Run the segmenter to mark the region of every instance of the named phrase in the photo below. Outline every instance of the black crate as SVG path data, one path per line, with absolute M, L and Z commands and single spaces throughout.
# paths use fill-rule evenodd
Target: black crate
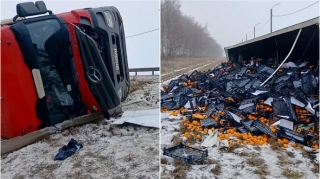
M 181 143 L 177 146 L 176 146 L 166 149 L 168 148 L 164 148 L 163 151 L 163 155 L 171 157 L 176 159 L 187 163 L 192 164 L 200 160 L 208 157 L 208 150 L 202 150 L 194 148 L 187 146 L 182 143 Z

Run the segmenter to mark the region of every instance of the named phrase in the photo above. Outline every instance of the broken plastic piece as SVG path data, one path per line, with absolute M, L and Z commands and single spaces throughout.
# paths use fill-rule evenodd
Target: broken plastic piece
M 75 140 L 72 137 L 71 139 L 67 145 L 68 146 L 64 146 L 60 148 L 58 152 L 54 158 L 54 160 L 63 160 L 73 155 L 74 153 L 84 147 L 83 146 L 83 145 L 79 143 Z

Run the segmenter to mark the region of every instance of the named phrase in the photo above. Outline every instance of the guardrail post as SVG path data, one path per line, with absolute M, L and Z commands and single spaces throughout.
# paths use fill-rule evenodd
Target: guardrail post
M 152 71 L 152 76 L 154 76 L 154 71 Z
M 135 76 L 137 76 L 137 71 L 135 71 Z

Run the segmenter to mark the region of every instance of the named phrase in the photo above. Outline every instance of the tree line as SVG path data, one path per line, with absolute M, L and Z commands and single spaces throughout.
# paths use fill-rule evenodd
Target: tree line
M 161 59 L 164 60 L 171 59 L 177 57 L 197 58 L 206 57 L 220 58 L 223 53 L 222 47 L 211 37 L 206 25 L 202 25 L 196 21 L 194 17 L 183 15 L 180 9 L 181 7 L 180 0 L 161 0 Z

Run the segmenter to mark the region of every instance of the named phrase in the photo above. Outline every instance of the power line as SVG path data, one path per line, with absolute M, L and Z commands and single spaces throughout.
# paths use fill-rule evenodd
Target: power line
M 269 18 L 268 21 L 267 21 L 259 28 L 255 30 L 257 31 L 261 29 L 269 22 L 271 18 Z
M 125 38 L 129 38 L 132 37 L 137 36 L 148 33 L 159 30 L 159 28 L 155 29 L 141 33 L 130 36 L 129 36 Z
M 319 1 L 316 2 L 304 8 L 294 12 L 288 14 L 280 15 L 272 15 L 275 17 L 280 17 L 290 15 L 301 11 L 319 2 Z
M 260 30 L 261 29 L 269 22 L 271 18 L 269 18 L 261 27 L 255 30 L 256 31 Z M 246 37 L 251 38 L 254 34 L 254 32 L 251 32 L 253 33 L 249 36 Z
M 254 31 L 250 36 L 247 37 L 250 38 L 254 35 Z

